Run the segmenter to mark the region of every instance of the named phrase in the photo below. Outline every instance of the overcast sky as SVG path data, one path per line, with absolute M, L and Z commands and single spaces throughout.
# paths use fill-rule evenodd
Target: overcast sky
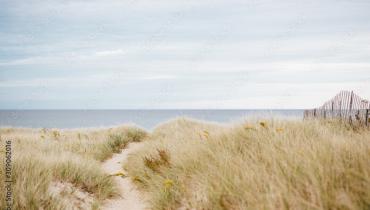
M 318 106 L 341 90 L 353 90 L 364 98 L 370 98 L 370 0 L 307 0 L 303 1 L 247 0 L 106 0 L 102 1 L 88 0 L 47 1 L 37 0 L 0 0 L 0 109 L 93 109 L 216 108 L 310 108 Z

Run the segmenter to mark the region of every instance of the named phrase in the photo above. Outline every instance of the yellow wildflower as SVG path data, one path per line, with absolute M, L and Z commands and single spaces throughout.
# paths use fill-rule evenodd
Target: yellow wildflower
M 119 172 L 111 175 L 109 176 L 121 176 L 122 178 L 126 176 L 123 172 Z
M 207 130 L 203 130 L 203 132 L 201 133 L 199 133 L 199 137 L 203 140 L 203 139 L 207 140 L 208 139 L 210 134 L 209 133 Z
M 163 185 L 166 189 L 170 188 L 174 185 L 174 181 L 170 179 L 165 179 L 163 183 Z
M 203 134 L 208 140 L 209 136 L 209 132 L 206 130 L 205 131 L 204 129 Z
M 277 128 L 276 131 L 279 132 L 283 132 L 285 130 L 282 128 Z
M 245 124 L 244 127 L 246 130 L 254 130 L 255 129 L 254 126 L 247 124 Z
M 134 176 L 133 179 L 133 181 L 139 182 L 143 182 L 138 176 Z

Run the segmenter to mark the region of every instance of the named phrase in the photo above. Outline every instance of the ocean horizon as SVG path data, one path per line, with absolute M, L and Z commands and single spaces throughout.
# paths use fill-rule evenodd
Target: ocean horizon
M 158 125 L 169 120 L 179 117 L 186 117 L 195 119 L 220 123 L 228 123 L 240 121 L 249 118 L 271 118 L 298 119 L 303 118 L 303 109 L 213 109 L 206 110 L 202 109 L 132 109 L 98 110 L 82 110 L 78 109 L 72 110 L 65 110 L 61 109 L 55 110 L 39 110 L 0 110 L 0 127 L 14 127 L 37 128 L 57 128 L 62 129 L 85 128 L 108 127 L 126 124 L 133 124 L 146 129 L 152 129 Z

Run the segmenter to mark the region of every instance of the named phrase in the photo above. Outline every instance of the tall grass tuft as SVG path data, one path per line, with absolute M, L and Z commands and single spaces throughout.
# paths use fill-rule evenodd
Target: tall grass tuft
M 148 137 L 140 151 L 130 156 L 126 168 L 141 189 L 148 192 L 153 209 L 213 209 L 217 210 L 228 209 L 242 210 L 247 209 L 370 209 L 370 130 L 363 128 L 354 128 L 339 122 L 317 121 L 281 121 L 277 120 L 253 121 L 227 126 L 206 123 L 185 119 L 178 119 L 157 127 Z M 158 149 L 165 150 L 167 154 L 171 154 L 171 167 L 166 167 L 162 165 Z M 198 135 L 208 131 L 207 140 L 202 136 Z
M 73 186 L 73 190 L 79 190 L 89 196 L 92 196 L 93 201 L 89 208 L 94 209 L 99 208 L 99 204 L 105 199 L 109 198 L 118 194 L 114 183 L 112 177 L 102 171 L 100 162 L 110 157 L 114 152 L 118 152 L 127 145 L 130 141 L 139 141 L 147 135 L 143 130 L 131 127 L 117 127 L 109 129 L 86 129 L 72 130 L 42 129 L 0 128 L 0 141 L 2 149 L 6 140 L 12 140 L 12 169 L 13 181 L 12 185 L 13 189 L 13 209 L 27 210 L 32 209 L 79 209 L 76 205 L 70 201 L 71 195 L 60 194 L 54 195 L 51 189 L 54 183 L 64 183 Z M 5 189 L 0 191 L 0 204 L 1 210 L 5 205 Z M 0 167 L 0 187 L 4 189 L 4 167 Z

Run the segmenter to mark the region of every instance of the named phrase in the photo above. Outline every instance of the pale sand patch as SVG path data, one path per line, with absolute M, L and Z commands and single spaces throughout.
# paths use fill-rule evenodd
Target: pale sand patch
M 129 177 L 115 176 L 114 179 L 120 192 L 120 196 L 119 198 L 107 200 L 105 204 L 102 207 L 103 210 L 143 210 L 147 209 L 145 203 L 143 196 L 137 189 Z M 112 158 L 104 162 L 102 166 L 104 171 L 109 174 L 113 174 L 122 173 L 127 175 L 127 172 L 122 168 L 122 164 L 126 162 L 129 154 L 139 149 L 143 145 L 140 143 L 131 143 L 118 154 L 114 154 Z
M 94 199 L 93 200 L 93 195 L 78 188 L 72 184 L 67 182 L 66 182 L 54 181 L 56 182 L 52 182 L 48 189 L 51 196 L 56 198 L 60 200 L 62 202 L 66 209 L 91 209 Z

